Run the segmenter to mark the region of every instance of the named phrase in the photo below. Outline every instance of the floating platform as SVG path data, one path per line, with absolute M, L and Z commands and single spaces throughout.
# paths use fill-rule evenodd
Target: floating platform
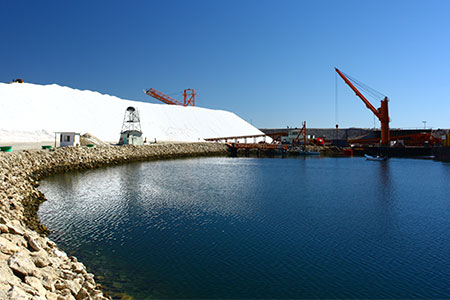
M 262 142 L 263 143 L 226 143 L 229 149 L 232 156 L 245 156 L 268 157 L 272 157 L 279 154 L 284 155 L 286 154 L 287 146 L 275 144 L 270 144 Z

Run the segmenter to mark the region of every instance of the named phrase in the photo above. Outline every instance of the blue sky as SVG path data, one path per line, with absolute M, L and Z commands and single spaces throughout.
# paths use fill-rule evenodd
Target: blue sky
M 151 87 L 166 93 L 178 93 L 173 96 L 181 100 L 181 91 L 187 88 L 196 88 L 198 106 L 232 111 L 259 128 L 298 126 L 305 120 L 309 127 L 334 127 L 336 120 L 343 127 L 379 127 L 372 114 L 339 77 L 337 81 L 337 115 L 336 110 L 336 79 L 334 66 L 390 97 L 391 128 L 423 127 L 424 119 L 428 128 L 450 128 L 450 1 L 228 1 L 210 0 L 179 1 L 3 1 L 0 13 L 1 42 L 0 53 L 0 82 L 7 82 L 14 78 L 23 78 L 27 82 L 43 84 L 55 83 L 79 89 L 93 90 L 127 99 L 160 103 L 142 92 Z M 380 107 L 379 99 L 370 99 L 375 107 Z

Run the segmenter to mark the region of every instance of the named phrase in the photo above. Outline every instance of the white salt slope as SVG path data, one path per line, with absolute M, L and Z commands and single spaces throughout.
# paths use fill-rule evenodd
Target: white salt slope
M 42 85 L 25 83 L 21 84 L 16 83 L 10 84 L 0 83 L 0 142 L 29 142 L 48 141 L 54 138 L 53 132 L 59 132 L 64 131 L 84 133 L 88 132 L 104 141 L 113 142 L 118 141 L 125 111 L 128 106 L 138 107 L 140 114 L 142 130 L 148 141 L 200 141 L 206 138 L 251 135 L 263 134 L 259 130 L 233 113 L 227 111 L 207 109 L 198 107 L 186 107 L 161 104 L 153 104 L 121 99 L 117 97 L 90 91 L 83 91 L 57 85 Z

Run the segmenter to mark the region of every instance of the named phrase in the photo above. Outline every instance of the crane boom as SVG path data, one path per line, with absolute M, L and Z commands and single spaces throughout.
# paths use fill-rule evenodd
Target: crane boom
M 171 97 L 153 88 L 150 88 L 150 89 L 146 91 L 146 94 L 163 102 L 167 104 L 174 105 L 182 105 L 184 104 Z
M 194 89 L 185 89 L 184 92 L 184 104 L 169 96 L 153 88 L 148 89 L 150 90 L 145 91 L 146 94 L 169 105 L 181 105 L 186 107 L 187 106 L 192 105 L 190 106 L 195 106 L 195 96 L 196 94 Z
M 390 140 L 389 126 L 389 122 L 388 103 L 389 99 L 386 97 L 381 101 L 381 105 L 379 109 L 375 109 L 375 108 L 362 94 L 350 81 L 339 69 L 335 68 L 336 71 L 345 82 L 356 94 L 365 104 L 368 109 L 372 111 L 379 120 L 381 124 L 381 145 L 385 146 L 389 146 Z
M 350 88 L 354 91 L 357 96 L 365 103 L 366 107 L 370 110 L 379 118 L 379 114 L 377 110 L 362 94 L 347 78 L 339 69 L 335 68 L 336 71 Z

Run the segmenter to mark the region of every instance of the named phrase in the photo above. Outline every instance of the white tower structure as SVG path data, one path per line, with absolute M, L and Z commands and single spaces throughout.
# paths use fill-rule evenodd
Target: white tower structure
M 140 123 L 140 119 L 138 110 L 131 106 L 126 109 L 123 122 L 120 136 L 119 145 L 124 145 L 128 144 L 137 145 L 143 145 L 142 132 Z

